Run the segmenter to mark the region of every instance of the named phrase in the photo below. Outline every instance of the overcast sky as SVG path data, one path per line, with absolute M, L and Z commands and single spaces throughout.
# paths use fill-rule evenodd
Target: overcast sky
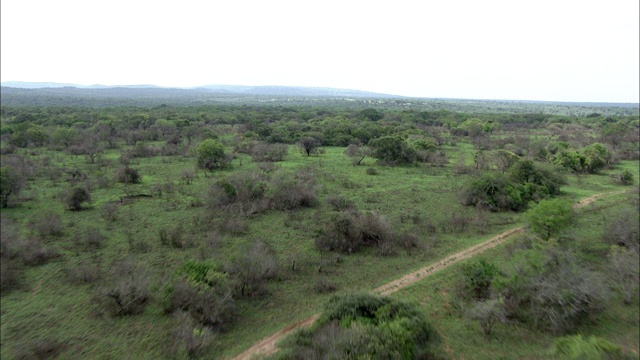
M 417 97 L 621 102 L 639 102 L 639 74 L 639 0 L 526 0 L 357 1 L 341 0 L 306 1 L 254 0 L 199 1 L 87 0 L 1 0 L 0 80 L 114 85 L 135 84 L 186 87 L 214 84 L 311 86 L 362 90 Z

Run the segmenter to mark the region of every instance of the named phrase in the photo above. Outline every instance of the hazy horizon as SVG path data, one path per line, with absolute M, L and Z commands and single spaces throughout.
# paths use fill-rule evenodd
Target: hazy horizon
M 81 85 L 153 85 L 163 87 L 190 88 L 211 85 L 280 86 L 346 89 L 410 97 L 466 99 L 638 103 L 640 95 L 639 3 L 632 0 L 617 0 L 605 3 L 594 1 L 542 1 L 514 2 L 503 0 L 480 2 L 461 0 L 438 4 L 407 1 L 341 2 L 247 1 L 239 2 L 109 1 L 85 2 L 66 0 L 51 2 L 40 0 L 3 0 L 1 5 L 0 81 L 71 83 Z

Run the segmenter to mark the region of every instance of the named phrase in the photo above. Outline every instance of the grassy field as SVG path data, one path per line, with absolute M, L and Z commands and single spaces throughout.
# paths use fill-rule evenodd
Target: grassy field
M 271 247 L 277 256 L 279 267 L 278 275 L 267 284 L 267 296 L 239 299 L 236 303 L 238 316 L 227 330 L 215 335 L 213 352 L 206 357 L 225 358 L 238 354 L 258 340 L 317 312 L 331 295 L 373 289 L 404 274 L 487 239 L 500 232 L 523 224 L 523 213 L 489 213 L 462 206 L 458 199 L 458 191 L 471 175 L 454 173 L 454 163 L 460 154 L 473 159 L 473 146 L 463 143 L 445 149 L 452 161 L 442 168 L 426 164 L 391 167 L 379 166 L 369 157 L 362 166 L 353 167 L 342 147 L 326 147 L 320 156 L 305 156 L 292 146 L 285 161 L 278 164 L 286 171 L 304 170 L 316 180 L 320 205 L 289 211 L 268 210 L 239 220 L 246 229 L 235 234 L 220 234 L 213 225 L 204 221 L 207 188 L 211 183 L 234 173 L 256 169 L 256 165 L 248 155 L 238 155 L 231 168 L 206 176 L 201 171 L 191 184 L 181 184 L 182 172 L 195 168 L 192 156 L 162 156 L 134 159 L 131 165 L 142 174 L 142 184 L 128 185 L 110 182 L 112 170 L 117 164 L 119 152 L 107 151 L 98 164 L 87 164 L 86 158 L 49 150 L 22 150 L 37 166 L 37 171 L 22 194 L 23 202 L 18 206 L 2 210 L 3 217 L 12 219 L 22 238 L 42 237 L 45 246 L 59 255 L 43 265 L 21 267 L 20 287 L 2 296 L 1 356 L 6 359 L 46 341 L 60 345 L 62 358 L 173 358 L 173 335 L 179 320 L 164 313 L 161 301 L 164 287 L 186 261 L 196 259 L 223 265 L 245 253 L 253 243 L 261 240 Z M 442 334 L 446 350 L 453 358 L 493 358 L 534 357 L 549 346 L 552 337 L 513 325 L 500 327 L 491 340 L 484 339 L 479 329 L 457 314 L 452 303 L 457 269 L 438 274 L 395 295 L 418 301 Z M 316 235 L 335 212 L 326 201 L 327 197 L 338 194 L 351 199 L 359 210 L 376 212 L 384 216 L 397 233 L 410 232 L 421 238 L 419 246 L 410 250 L 398 249 L 390 256 L 381 256 L 372 248 L 351 255 L 319 252 L 315 245 Z M 126 259 L 135 261 L 138 271 L 148 279 L 154 299 L 141 315 L 114 318 L 101 313 L 94 299 L 103 289 L 96 283 L 80 284 L 73 277 L 79 271 L 95 272 L 107 283 L 118 276 L 117 270 Z M 600 322 L 589 328 L 588 332 L 602 336 L 637 352 L 637 299 L 634 307 L 615 306 L 600 317 Z M 639 179 L 638 162 L 626 161 L 599 175 L 568 176 L 569 185 L 563 188 L 564 197 L 573 201 L 593 194 L 622 189 L 607 175 L 627 168 Z M 66 211 L 60 199 L 60 191 L 67 187 L 65 173 L 54 175 L 62 169 L 80 169 L 90 179 L 92 204 L 83 211 Z M 597 202 L 603 209 L 582 214 L 575 236 L 597 255 L 597 241 L 606 218 L 625 197 L 620 196 Z M 49 213 L 59 214 L 62 225 L 61 236 L 40 236 L 37 225 Z M 188 245 L 178 249 L 161 244 L 159 231 L 178 229 Z M 90 228 L 104 235 L 103 244 L 96 250 L 84 250 L 81 245 Z M 453 216 L 462 216 L 471 220 L 462 230 L 447 229 Z M 486 255 L 499 261 L 507 261 L 499 248 Z M 115 220 L 108 218 L 105 207 L 114 207 Z M 328 285 L 336 291 L 320 293 L 318 287 Z M 97 179 L 106 178 L 102 186 Z

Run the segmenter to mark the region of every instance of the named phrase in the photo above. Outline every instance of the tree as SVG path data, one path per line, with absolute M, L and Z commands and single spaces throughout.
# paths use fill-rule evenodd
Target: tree
M 384 113 L 372 108 L 366 108 L 368 109 L 364 109 L 359 113 L 358 117 L 364 120 L 367 119 L 371 121 L 376 121 L 380 120 L 384 117 Z
M 320 145 L 319 141 L 313 137 L 304 137 L 298 142 L 298 146 L 299 146 L 302 152 L 309 156 L 312 154 L 317 154 L 318 150 L 318 148 Z
M 369 144 L 372 149 L 372 156 L 392 165 L 399 164 L 406 164 L 415 162 L 416 158 L 416 151 L 410 147 L 402 137 L 398 136 L 384 136 L 370 141 Z
M 360 165 L 366 156 L 370 155 L 370 149 L 363 145 L 351 144 L 346 148 L 345 154 L 350 157 L 354 166 Z
M 64 193 L 62 197 L 62 200 L 69 210 L 74 211 L 81 210 L 83 204 L 91 202 L 91 197 L 89 193 L 85 188 L 79 187 L 75 187 Z
M 571 203 L 561 199 L 551 199 L 547 200 L 543 200 L 526 213 L 526 219 L 530 230 L 544 240 L 547 240 L 556 235 L 573 223 L 574 215 Z
M 224 151 L 224 146 L 219 141 L 212 139 L 206 139 L 196 147 L 197 166 L 200 168 L 211 172 L 218 169 L 223 169 L 229 166 L 230 160 Z
M 18 196 L 24 184 L 24 180 L 16 170 L 16 169 L 9 165 L 0 167 L 0 202 L 2 208 L 7 208 L 11 199 Z

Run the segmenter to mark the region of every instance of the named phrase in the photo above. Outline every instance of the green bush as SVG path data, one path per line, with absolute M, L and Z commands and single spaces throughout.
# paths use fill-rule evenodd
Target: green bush
M 569 227 L 574 222 L 574 215 L 571 203 L 561 199 L 548 199 L 541 201 L 530 209 L 525 216 L 530 230 L 544 240 L 547 240 Z
M 364 294 L 335 296 L 329 300 L 321 316 L 311 329 L 301 331 L 287 341 L 279 358 L 286 359 L 296 358 L 367 359 L 404 359 L 433 358 L 439 351 L 438 346 L 439 336 L 426 317 L 416 304 L 403 302 L 390 298 Z

